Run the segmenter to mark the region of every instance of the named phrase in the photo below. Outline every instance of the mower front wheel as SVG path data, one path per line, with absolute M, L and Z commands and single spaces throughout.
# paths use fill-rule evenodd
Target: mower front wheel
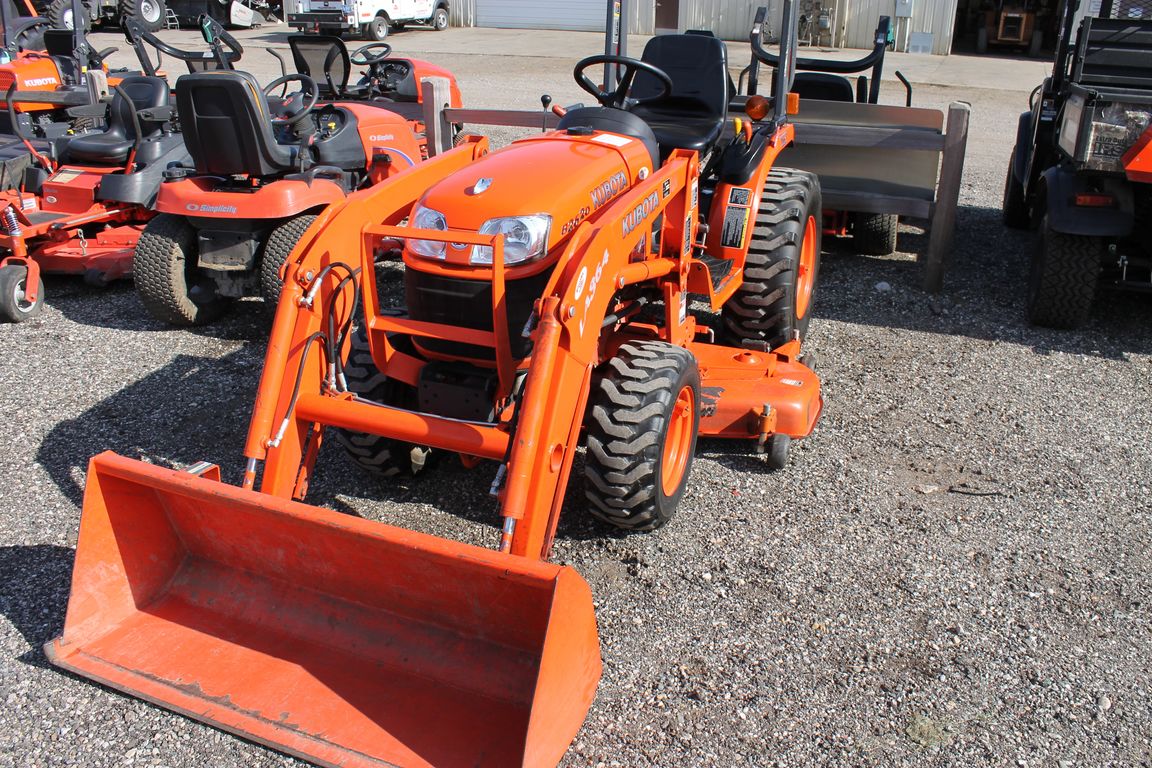
M 282 267 L 302 236 L 316 218 L 315 214 L 302 214 L 278 225 L 272 230 L 264 244 L 260 258 L 259 273 L 260 293 L 269 311 L 275 311 L 283 286 Z
M 671 520 L 686 487 L 693 459 L 699 423 L 699 398 L 700 380 L 697 362 L 689 350 L 661 342 L 629 342 L 620 347 L 616 356 L 604 364 L 593 385 L 586 419 L 587 449 L 585 461 L 586 496 L 591 514 L 608 523 L 626 530 L 652 530 Z
M 856 251 L 862 255 L 884 256 L 891 255 L 896 251 L 899 225 L 898 215 L 888 214 L 874 214 L 858 213 L 853 223 L 853 238 Z
M 183 217 L 170 214 L 159 214 L 148 223 L 137 244 L 133 258 L 133 274 L 137 294 L 149 313 L 158 320 L 177 326 L 194 326 L 209 323 L 223 315 L 231 305 L 231 301 L 216 294 L 215 287 L 210 280 L 199 274 L 196 231 Z
M 774 169 L 770 173 L 762 193 L 740 286 L 723 307 L 724 334 L 726 343 L 741 347 L 745 341 L 764 342 L 772 350 L 796 338 L 803 339 L 809 324 L 819 269 L 822 228 L 821 191 L 815 174 L 793 169 Z
M 349 391 L 362 398 L 387 405 L 406 407 L 415 407 L 416 394 L 413 387 L 385 376 L 377 367 L 372 357 L 366 330 L 361 326 L 351 334 L 349 354 L 343 370 Z M 412 444 L 372 434 L 338 429 L 334 434 L 350 459 L 365 470 L 386 477 L 393 477 L 415 474 L 423 465 L 417 467 L 413 457 L 425 458 L 426 452 L 416 453 Z
M 27 279 L 27 268 L 21 265 L 10 264 L 0 269 L 0 317 L 9 322 L 21 322 L 34 318 L 42 312 L 45 289 L 42 278 L 38 281 L 36 301 L 28 301 L 26 297 Z

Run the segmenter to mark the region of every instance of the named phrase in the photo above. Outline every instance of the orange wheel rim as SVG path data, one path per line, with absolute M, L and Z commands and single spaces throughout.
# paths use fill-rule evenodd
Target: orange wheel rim
M 815 217 L 809 216 L 805 226 L 796 281 L 796 315 L 797 319 L 803 318 L 807 313 L 811 300 L 814 285 L 815 269 L 817 254 L 817 227 Z
M 662 489 L 665 496 L 673 495 L 682 481 L 689 459 L 692 442 L 694 421 L 694 393 L 691 387 L 686 385 L 678 393 L 671 412 L 663 448 L 661 466 L 661 479 Z

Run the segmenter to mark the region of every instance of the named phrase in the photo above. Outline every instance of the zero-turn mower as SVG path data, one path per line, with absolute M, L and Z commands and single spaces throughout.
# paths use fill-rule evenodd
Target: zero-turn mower
M 145 307 L 156 318 L 175 325 L 198 325 L 219 317 L 236 298 L 259 294 L 273 307 L 279 295 L 284 261 L 322 209 L 355 191 L 376 184 L 418 164 L 427 154 L 416 76 L 447 76 L 452 84 L 452 106 L 460 107 L 458 90 L 449 72 L 421 61 L 387 60 L 390 47 L 382 43 L 367 45 L 348 56 L 340 40 L 319 43 L 328 52 L 320 62 L 322 81 L 302 72 L 286 74 L 261 89 L 252 76 L 242 72 L 205 72 L 181 76 L 175 87 L 184 138 L 193 164 L 167 169 L 155 206 L 160 215 L 150 222 L 136 248 L 134 266 L 136 288 Z M 290 40 L 297 63 L 302 69 L 317 66 L 310 41 Z M 348 87 L 348 61 L 371 68 L 363 83 Z M 300 90 L 287 94 L 289 83 L 297 83 Z M 226 32 L 219 36 L 238 46 Z M 284 96 L 273 96 L 283 86 Z
M 710 35 L 657 36 L 638 60 L 609 54 L 581 60 L 575 75 L 601 106 L 568 110 L 557 129 L 491 152 L 479 136 L 323 211 L 289 256 L 245 451 L 248 460 L 242 488 L 221 483 L 218 467 L 201 463 L 180 472 L 106 453 L 90 464 L 65 632 L 45 649 L 53 664 L 325 766 L 553 766 L 579 729 L 595 695 L 601 664 L 591 590 L 573 568 L 547 562 L 582 434 L 588 510 L 613 525 L 647 531 L 670 520 L 686 488 L 698 434 L 750 441 L 781 466 L 791 440 L 809 435 L 821 411 L 820 380 L 801 360 L 801 344 L 811 313 L 821 241 L 821 193 L 815 177 L 773 165 L 793 134 L 787 115 L 792 67 L 779 69 L 774 96 L 751 104 L 772 114 L 756 124 L 728 121 L 729 86 L 725 44 Z M 403 471 L 412 445 L 496 463 L 492 490 L 502 522 L 493 549 L 440 539 L 302 503 L 328 427 L 362 465 Z M 406 309 L 384 310 L 374 273 L 381 258 L 404 262 Z M 610 92 L 594 85 L 586 70 L 603 62 L 618 67 L 622 77 Z M 794 0 L 785 0 L 783 59 L 795 55 Z

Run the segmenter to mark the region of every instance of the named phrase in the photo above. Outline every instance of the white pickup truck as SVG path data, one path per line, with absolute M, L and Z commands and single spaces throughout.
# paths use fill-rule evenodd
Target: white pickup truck
M 288 14 L 287 21 L 289 26 L 305 31 L 333 34 L 349 33 L 359 35 L 369 41 L 379 41 L 386 38 L 391 28 L 400 28 L 409 23 L 429 25 L 439 32 L 446 29 L 449 23 L 448 0 L 291 0 L 294 11 Z

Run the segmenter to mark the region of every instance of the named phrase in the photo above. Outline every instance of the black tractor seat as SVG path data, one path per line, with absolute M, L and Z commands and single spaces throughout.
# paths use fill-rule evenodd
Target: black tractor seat
M 280 144 L 274 134 L 268 105 L 259 83 L 248 72 L 219 70 L 182 75 L 176 82 L 176 99 L 185 144 L 198 174 L 223 176 L 240 175 L 262 177 L 303 170 L 309 163 L 310 157 L 306 147 L 298 143 Z
M 350 89 L 348 83 L 351 71 L 350 55 L 344 42 L 340 37 L 328 35 L 304 34 L 288 35 L 287 39 L 297 72 L 312 78 L 318 84 L 321 99 L 335 99 L 366 92 L 366 88 L 354 86 Z
M 135 113 L 142 110 L 168 106 L 170 101 L 170 92 L 165 80 L 159 77 L 134 76 L 123 78 L 118 89 L 114 90 L 109 110 L 108 128 L 103 132 L 77 136 L 68 141 L 66 152 L 68 161 L 97 164 L 118 165 L 126 162 L 131 150 L 139 138 L 148 138 L 158 134 L 162 129 L 162 123 L 146 122 L 141 124 L 142 136 L 137 137 Z
M 671 93 L 656 100 L 634 106 L 630 113 L 643 119 L 651 128 L 664 156 L 674 149 L 692 150 L 704 154 L 714 146 L 723 132 L 729 101 L 734 91 L 727 68 L 726 44 L 714 36 L 695 34 L 654 36 L 645 47 L 641 60 L 666 72 L 674 83 Z M 655 98 L 662 90 L 659 81 L 648 73 L 638 72 L 630 94 L 633 99 Z

